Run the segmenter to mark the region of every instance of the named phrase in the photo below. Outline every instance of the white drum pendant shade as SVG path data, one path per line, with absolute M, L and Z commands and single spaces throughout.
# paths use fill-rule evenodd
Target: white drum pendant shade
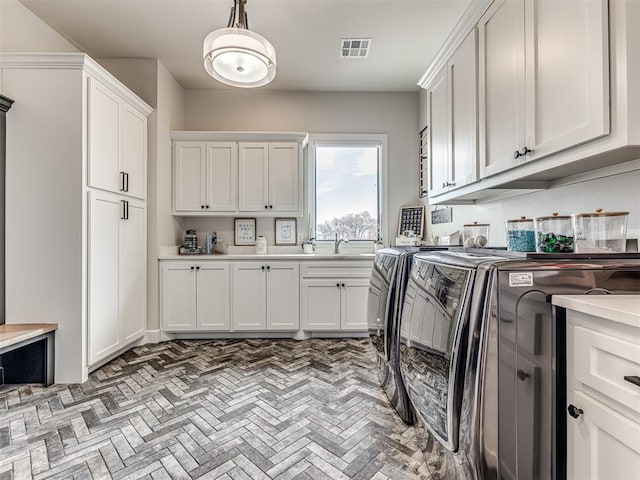
M 215 79 L 228 85 L 248 88 L 266 85 L 275 78 L 276 70 L 276 57 L 275 50 L 269 41 L 260 35 L 247 29 L 227 27 L 211 32 L 205 39 L 203 45 L 204 69 Z

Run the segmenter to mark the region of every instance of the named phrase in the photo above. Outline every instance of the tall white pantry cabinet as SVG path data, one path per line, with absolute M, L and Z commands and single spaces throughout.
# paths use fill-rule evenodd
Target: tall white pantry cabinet
M 55 383 L 85 382 L 89 371 L 144 335 L 146 327 L 146 198 L 147 118 L 152 109 L 86 54 L 14 54 L 0 53 L 0 68 L 3 93 L 16 101 L 7 122 L 6 235 L 7 323 L 57 323 L 55 354 Z

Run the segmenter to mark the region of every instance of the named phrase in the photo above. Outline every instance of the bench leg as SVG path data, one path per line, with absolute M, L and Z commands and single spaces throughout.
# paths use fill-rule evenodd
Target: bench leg
M 54 383 L 55 369 L 55 351 L 54 332 L 50 332 L 46 334 L 45 351 L 43 361 L 45 362 L 44 369 L 44 377 L 43 381 L 46 388 Z

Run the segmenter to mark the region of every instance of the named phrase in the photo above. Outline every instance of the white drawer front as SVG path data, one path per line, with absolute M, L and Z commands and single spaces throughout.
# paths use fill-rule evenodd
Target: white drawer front
M 351 277 L 370 277 L 373 265 L 373 261 L 349 262 L 315 262 L 303 263 L 301 266 L 301 275 L 306 278 Z
M 576 380 L 606 395 L 634 411 L 640 411 L 640 387 L 624 380 L 624 376 L 640 376 L 640 344 L 623 340 L 585 328 L 575 325 L 574 371 Z

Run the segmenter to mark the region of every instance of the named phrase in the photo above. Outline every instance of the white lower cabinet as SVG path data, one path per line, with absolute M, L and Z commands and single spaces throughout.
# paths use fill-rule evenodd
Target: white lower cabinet
M 184 262 L 163 262 L 161 269 L 162 273 L 161 286 L 161 304 L 162 326 L 164 331 L 172 332 L 191 331 L 228 331 L 230 327 L 229 302 L 229 264 L 222 262 Z
M 333 262 L 318 261 L 307 262 L 267 259 L 260 261 L 233 260 L 226 262 L 211 260 L 186 261 L 169 259 L 160 261 L 161 277 L 161 330 L 169 332 L 297 332 L 301 329 L 310 332 L 367 332 L 367 306 L 371 261 Z
M 232 268 L 232 326 L 234 331 L 257 331 L 268 330 L 272 331 L 281 330 L 290 331 L 299 329 L 299 264 L 295 262 L 235 262 Z
M 91 191 L 89 195 L 89 219 L 88 239 L 89 249 L 88 288 L 88 365 L 92 365 L 141 337 L 145 333 L 146 311 L 146 242 L 145 229 L 146 219 L 144 202 L 130 199 L 125 200 L 121 196 L 107 192 Z
M 303 266 L 301 295 L 302 311 L 302 329 L 306 331 L 367 331 L 367 304 L 371 266 L 370 262 L 361 262 L 352 265 L 326 264 L 318 262 Z
M 640 470 L 640 364 L 640 314 L 637 309 L 640 297 L 625 301 L 635 303 L 632 308 L 636 319 L 628 323 L 622 318 L 630 316 L 619 309 L 613 309 L 601 316 L 597 311 L 604 312 L 597 302 L 614 303 L 613 294 L 604 299 L 577 300 L 583 305 L 571 305 L 574 296 L 554 297 L 554 304 L 566 307 L 567 329 L 567 479 L 636 479 Z M 572 306 L 581 310 L 571 310 Z
M 582 392 L 575 391 L 572 400 L 583 411 L 578 422 L 570 417 L 570 438 L 572 442 L 571 455 L 569 462 L 568 478 L 577 479 L 636 479 L 640 468 L 640 423 L 635 422 L 618 413 L 613 409 Z

